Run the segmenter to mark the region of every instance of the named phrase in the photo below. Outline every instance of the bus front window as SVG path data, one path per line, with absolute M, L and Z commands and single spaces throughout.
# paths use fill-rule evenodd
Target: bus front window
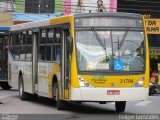
M 109 36 L 108 31 L 105 32 L 99 31 L 96 33 L 100 36 L 96 36 L 93 31 L 80 31 L 76 33 L 77 45 L 77 58 L 79 66 L 79 70 L 81 71 L 85 71 L 102 70 L 110 70 L 109 65 L 111 58 L 112 49 L 111 48 L 111 43 L 110 34 Z M 104 39 L 104 41 L 102 40 L 98 40 L 96 39 L 100 39 L 96 37 L 101 37 L 100 34 L 102 34 L 102 33 L 107 35 L 108 33 L 108 38 Z
M 92 30 L 90 31 L 77 31 L 76 34 L 77 58 L 79 71 L 144 71 L 144 53 L 143 55 L 144 49 L 144 36 L 143 32 L 139 31 L 100 31 Z

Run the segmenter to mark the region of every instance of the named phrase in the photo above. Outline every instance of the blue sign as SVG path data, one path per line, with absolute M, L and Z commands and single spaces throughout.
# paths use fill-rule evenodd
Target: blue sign
M 123 70 L 123 68 L 124 64 L 122 60 L 114 59 L 114 70 L 121 70 L 119 71 Z

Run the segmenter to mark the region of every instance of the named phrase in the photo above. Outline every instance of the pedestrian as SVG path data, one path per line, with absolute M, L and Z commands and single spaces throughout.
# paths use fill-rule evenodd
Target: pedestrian
M 155 84 L 156 86 L 157 82 L 158 75 L 156 71 L 156 70 L 153 70 L 151 74 L 151 83 Z

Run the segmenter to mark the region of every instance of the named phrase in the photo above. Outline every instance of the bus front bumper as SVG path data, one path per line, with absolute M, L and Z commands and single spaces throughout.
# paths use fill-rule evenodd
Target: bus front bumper
M 70 97 L 72 101 L 128 101 L 143 100 L 147 100 L 149 92 L 149 88 L 88 88 L 82 87 L 80 88 L 71 88 L 71 95 Z

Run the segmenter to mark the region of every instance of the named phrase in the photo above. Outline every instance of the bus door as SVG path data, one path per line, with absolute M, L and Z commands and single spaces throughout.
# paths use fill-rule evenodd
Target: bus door
M 34 93 L 38 92 L 38 61 L 37 63 L 38 59 L 38 44 L 39 34 L 39 30 L 36 29 L 32 32 L 34 32 L 33 35 L 33 50 L 32 65 L 32 69 L 33 73 L 32 71 L 32 76 L 33 82 L 32 80 L 33 85 L 32 83 L 33 92 L 36 92 Z
M 70 75 L 70 69 L 71 59 L 71 55 L 68 48 L 69 40 L 71 38 L 70 35 L 70 27 L 67 23 L 67 25 L 63 25 L 62 28 L 62 67 L 61 65 L 62 69 L 62 94 L 64 99 L 69 99 L 69 91 Z

